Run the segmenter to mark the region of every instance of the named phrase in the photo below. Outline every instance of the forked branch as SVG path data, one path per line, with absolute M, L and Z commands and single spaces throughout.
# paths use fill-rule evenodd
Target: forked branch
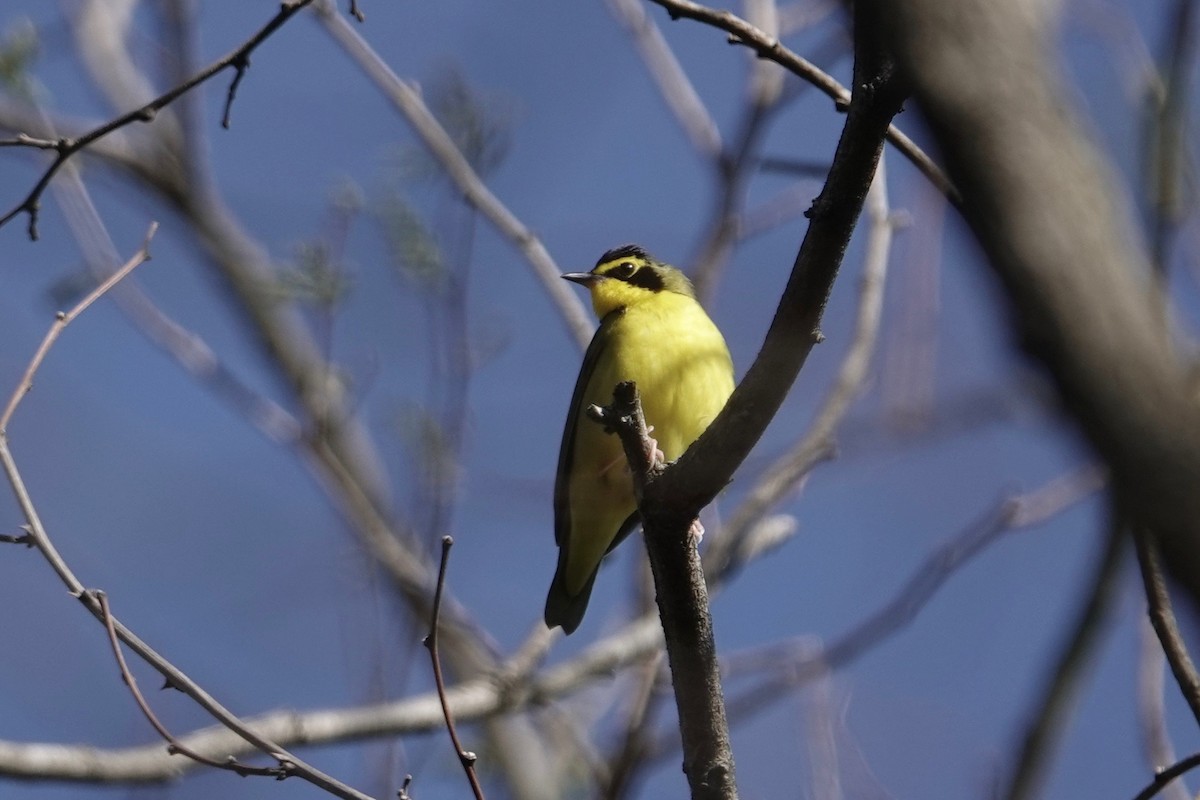
M 623 381 L 614 388 L 612 405 L 602 408 L 591 406 L 588 415 L 619 436 L 631 470 L 655 587 L 655 592 L 672 678 L 683 748 L 683 766 L 694 800 L 731 800 L 737 797 L 733 758 L 705 577 L 691 527 L 696 516 L 681 516 L 666 504 L 645 502 L 645 490 L 664 472 L 647 428 L 635 383 Z
M 38 218 L 41 197 L 55 175 L 67 160 L 94 142 L 115 131 L 136 122 L 151 122 L 157 113 L 183 95 L 228 68 L 232 68 L 236 71 L 227 92 L 222 121 L 223 128 L 229 128 L 232 105 L 238 87 L 250 63 L 250 56 L 253 51 L 300 10 L 311 4 L 314 0 L 295 0 L 282 3 L 276 15 L 242 45 L 188 79 L 141 106 L 112 119 L 78 137 L 64 137 L 56 139 L 38 139 L 22 134 L 12 139 L 0 142 L 0 146 L 21 146 L 54 151 L 55 157 L 26 197 L 0 219 L 0 228 L 21 213 L 28 214 L 28 234 L 33 241 L 38 239 Z M 352 4 L 351 13 L 356 13 L 356 7 Z
M 441 604 L 448 563 L 449 554 L 454 542 L 452 537 L 447 535 L 442 538 L 441 557 L 431 616 L 430 632 L 423 642 L 430 653 L 433 673 L 446 727 L 457 756 L 470 784 L 476 800 L 484 800 L 484 795 L 474 768 L 477 758 L 476 754 L 463 748 L 457 732 L 446 691 L 438 648 L 438 630 Z
M 295 775 L 344 800 L 372 800 L 368 796 L 305 763 L 252 729 L 171 663 L 164 658 L 112 615 L 103 594 L 86 588 L 55 547 L 42 521 L 8 444 L 7 425 L 16 409 L 33 384 L 33 379 L 50 349 L 67 325 L 135 268 L 149 258 L 148 243 L 157 226 L 152 223 L 142 247 L 129 261 L 67 312 L 60 312 L 35 353 L 0 417 L 0 468 L 5 474 L 26 521 L 25 529 L 33 544 L 70 592 L 117 639 L 122 642 L 159 673 L 172 686 L 190 697 L 216 719 L 256 748 L 277 761 L 278 769 L 268 774 L 285 777 Z

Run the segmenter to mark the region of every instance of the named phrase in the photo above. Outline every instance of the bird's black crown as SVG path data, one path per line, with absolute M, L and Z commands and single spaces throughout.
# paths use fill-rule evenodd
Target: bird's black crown
M 596 266 L 621 258 L 638 258 L 648 261 L 653 261 L 652 257 L 640 246 L 636 244 L 626 244 L 610 250 L 603 254 L 597 261 Z

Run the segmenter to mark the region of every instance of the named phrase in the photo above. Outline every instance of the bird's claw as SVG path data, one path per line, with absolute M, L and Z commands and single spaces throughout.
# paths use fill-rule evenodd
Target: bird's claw
M 654 431 L 654 426 L 647 426 L 646 430 L 648 446 L 648 450 L 650 455 L 651 466 L 658 464 L 666 464 L 666 459 L 665 453 L 658 446 L 657 440 L 648 435 Z

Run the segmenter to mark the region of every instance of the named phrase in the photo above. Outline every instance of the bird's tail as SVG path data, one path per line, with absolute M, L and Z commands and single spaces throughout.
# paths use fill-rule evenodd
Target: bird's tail
M 578 594 L 570 595 L 565 588 L 565 561 L 560 561 L 548 593 L 544 613 L 544 619 L 547 626 L 552 629 L 556 626 L 561 626 L 565 634 L 570 634 L 578 628 L 586 611 L 597 573 L 599 569 L 599 563 Z

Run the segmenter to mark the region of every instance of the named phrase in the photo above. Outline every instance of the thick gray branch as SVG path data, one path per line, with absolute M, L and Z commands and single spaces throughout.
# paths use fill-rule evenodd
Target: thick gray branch
M 1172 345 L 1164 313 L 1151 289 L 1149 261 L 1133 235 L 1123 193 L 1102 156 L 1077 122 L 1052 49 L 1054 30 L 1041 15 L 1042 3 L 995 3 L 988 0 L 901 0 L 887 3 L 871 0 L 867 6 L 894 45 L 943 151 L 949 173 L 963 195 L 963 211 L 1007 292 L 1014 327 L 1024 348 L 1050 371 L 1065 406 L 1110 468 L 1117 501 L 1136 526 L 1149 527 L 1159 535 L 1169 571 L 1200 600 L 1200 420 L 1183 361 Z

